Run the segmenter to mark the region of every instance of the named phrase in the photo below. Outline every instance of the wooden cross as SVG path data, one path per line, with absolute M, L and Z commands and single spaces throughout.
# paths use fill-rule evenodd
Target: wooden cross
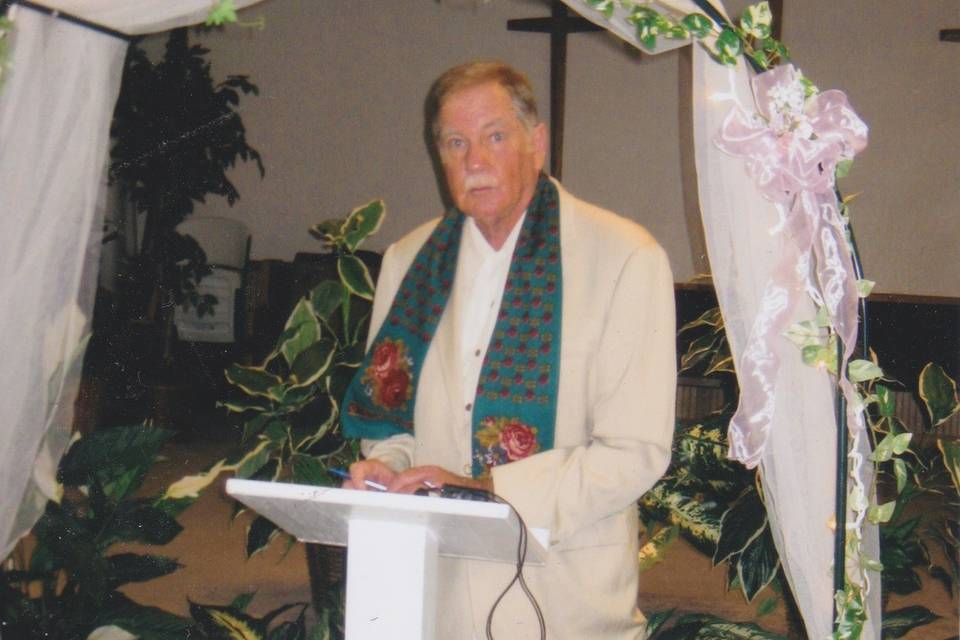
M 550 33 L 550 161 L 551 175 L 561 180 L 565 95 L 567 34 L 603 30 L 602 28 L 581 17 L 569 15 L 567 8 L 560 0 L 552 0 L 551 17 L 507 20 L 507 29 L 513 31 Z
M 567 34 L 584 32 L 603 31 L 603 28 L 579 16 L 571 16 L 565 4 L 560 0 L 551 0 L 551 17 L 507 20 L 507 29 L 513 31 L 549 33 L 551 37 L 550 48 L 550 112 L 550 137 L 551 175 L 561 180 L 562 166 L 564 125 L 567 39 Z M 780 39 L 782 20 L 783 0 L 770 0 L 771 10 L 774 16 L 773 33 L 775 38 Z

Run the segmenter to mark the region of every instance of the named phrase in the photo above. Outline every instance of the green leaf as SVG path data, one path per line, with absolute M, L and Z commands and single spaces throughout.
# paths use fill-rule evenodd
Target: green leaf
M 132 582 L 143 582 L 172 573 L 182 566 L 174 560 L 163 556 L 153 555 L 141 555 L 133 553 L 118 553 L 106 557 L 108 568 L 107 580 L 110 590 Z
M 668 609 L 670 610 L 651 612 L 647 615 L 646 632 L 646 637 L 650 638 L 655 637 L 657 631 L 673 616 L 675 609 Z
M 639 563 L 639 569 L 641 573 L 647 570 L 663 561 L 666 550 L 670 547 L 676 538 L 679 530 L 677 526 L 668 526 L 660 529 L 641 548 L 638 553 Z
M 205 24 L 208 26 L 220 26 L 227 22 L 233 23 L 237 21 L 236 9 L 234 0 L 218 0 L 217 5 L 211 10 L 206 19 Z
M 294 483 L 319 486 L 331 486 L 333 483 L 330 475 L 324 466 L 314 456 L 296 454 L 291 457 Z
M 285 329 L 296 329 L 295 333 L 281 345 L 280 350 L 288 365 L 292 364 L 300 353 L 317 341 L 321 334 L 321 327 L 315 315 L 311 302 L 305 298 L 301 298 L 291 313 L 285 325 Z
M 887 639 L 901 638 L 912 630 L 931 623 L 940 618 L 924 607 L 920 606 L 911 606 L 891 611 L 885 611 L 883 615 L 882 630 L 882 638 Z
M 753 37 L 759 39 L 769 38 L 771 34 L 772 16 L 768 3 L 764 1 L 748 7 L 741 18 L 740 24 L 744 32 Z
M 888 433 L 869 456 L 870 459 L 876 462 L 884 462 L 890 460 L 895 455 L 899 455 L 905 452 L 909 446 L 913 433 L 907 432 L 898 434 Z
M 270 543 L 280 532 L 279 528 L 272 522 L 262 516 L 257 516 L 251 523 L 247 533 L 246 554 L 248 559 L 267 547 Z
M 859 279 L 856 284 L 859 298 L 867 298 L 870 294 L 875 286 L 875 281 L 864 279 Z
M 158 454 L 161 446 L 171 437 L 173 432 L 142 424 L 100 430 L 80 439 L 70 447 L 61 461 L 58 471 L 58 480 L 64 484 L 74 486 L 88 486 L 95 482 L 101 486 L 108 497 L 118 501 L 134 493 L 141 485 L 146 473 Z
M 683 333 L 689 330 L 702 326 L 719 327 L 723 325 L 723 319 L 719 307 L 714 307 L 704 312 L 696 319 L 686 324 L 679 329 L 678 333 Z
M 814 322 L 808 320 L 792 324 L 784 334 L 792 343 L 801 348 L 813 345 L 820 346 L 824 343 L 826 336 L 825 331 Z
M 687 15 L 681 20 L 681 24 L 696 38 L 701 39 L 709 35 L 713 27 L 712 21 L 705 15 L 701 13 L 692 13 Z
M 232 640 L 265 640 L 266 630 L 263 625 L 250 616 L 227 607 L 204 605 L 190 602 L 190 614 L 199 624 L 203 632 L 204 637 L 213 638 L 222 638 Z
M 737 572 L 741 585 L 742 591 L 748 602 L 752 601 L 755 596 L 776 577 L 780 563 L 769 527 L 765 527 L 762 534 L 753 539 L 738 557 L 737 564 Z
M 328 371 L 335 352 L 335 346 L 330 340 L 321 339 L 300 353 L 291 366 L 290 377 L 294 388 L 312 384 Z
M 674 626 L 651 638 L 651 640 L 786 640 L 781 636 L 764 630 L 753 623 L 735 623 L 708 614 L 687 614 L 679 617 Z
M 844 159 L 837 162 L 835 170 L 835 178 L 840 179 L 844 178 L 848 175 L 853 163 L 853 159 Z
M 236 477 L 243 479 L 251 478 L 255 474 L 270 460 L 272 454 L 276 447 L 275 443 L 265 440 L 256 447 L 245 455 L 238 465 L 235 473 Z
M 742 44 L 740 39 L 736 32 L 726 26 L 718 36 L 715 45 L 718 56 L 723 64 L 736 64 L 736 58 L 742 51 Z
M 218 401 L 215 407 L 226 409 L 228 412 L 241 414 L 250 411 L 261 412 L 266 411 L 268 407 L 261 404 L 244 404 L 228 401 Z
M 240 388 L 249 395 L 260 396 L 270 398 L 270 389 L 280 384 L 282 379 L 260 367 L 245 366 L 237 364 L 233 364 L 224 372 L 228 382 Z
M 835 593 L 835 608 L 837 615 L 834 637 L 837 640 L 856 640 L 861 638 L 864 624 L 866 620 L 866 609 L 863 602 L 863 596 L 860 589 L 847 583 L 845 591 L 839 591 Z
M 613 17 L 615 8 L 614 0 L 586 0 L 587 4 L 604 15 L 605 18 L 609 20 Z
M 956 491 L 960 496 L 960 441 L 952 440 L 947 440 L 943 438 L 937 438 L 937 446 L 941 453 L 943 462 L 951 477 Z
M 343 235 L 346 246 L 351 253 L 355 251 L 366 238 L 379 230 L 385 214 L 385 206 L 383 200 L 376 199 L 360 207 L 353 209 L 346 219 L 343 226 Z
M 140 541 L 155 545 L 164 545 L 173 540 L 182 530 L 182 526 L 172 517 L 162 509 L 152 505 L 143 500 L 121 502 L 112 514 L 110 521 L 106 528 L 106 532 L 115 539 L 129 542 Z
M 837 364 L 837 354 L 835 348 L 811 345 L 802 348 L 801 355 L 804 363 L 815 368 L 824 369 L 831 372 L 835 372 Z
M 241 612 L 245 612 L 257 592 L 246 592 L 236 596 L 227 608 Z
M 875 394 L 877 399 L 878 409 L 882 417 L 889 418 L 893 418 L 895 407 L 895 397 L 888 387 L 880 384 L 875 385 Z
M 714 353 L 713 357 L 707 368 L 704 371 L 703 375 L 708 376 L 719 373 L 724 373 L 735 374 L 735 369 L 732 356 L 730 355 L 722 355 L 719 351 Z
M 884 505 L 871 505 L 867 511 L 867 518 L 871 523 L 876 524 L 887 522 L 890 520 L 896 506 L 897 502 L 894 500 L 883 504 Z
M 344 255 L 338 257 L 337 267 L 341 281 L 350 292 L 362 298 L 369 300 L 373 299 L 374 284 L 367 267 L 360 259 L 352 255 Z
M 931 426 L 936 427 L 944 422 L 960 409 L 958 398 L 956 382 L 948 376 L 942 367 L 933 363 L 928 363 L 922 370 L 919 380 L 919 394 L 924 403 L 931 421 Z
M 893 459 L 895 477 L 896 479 L 897 493 L 900 494 L 904 489 L 909 478 L 907 467 L 903 459 L 899 458 Z
M 719 539 L 712 559 L 714 566 L 728 559 L 732 555 L 742 552 L 752 541 L 763 533 L 767 526 L 767 520 L 765 508 L 755 488 L 751 486 L 747 488 L 722 516 Z
M 680 369 L 685 371 L 688 370 L 707 355 L 717 342 L 719 338 L 714 334 L 706 334 L 693 341 L 689 346 L 686 353 L 681 358 Z
M 341 304 L 345 292 L 345 288 L 340 282 L 333 280 L 327 280 L 322 282 L 313 289 L 310 295 L 311 302 L 317 316 L 325 321 L 329 321 L 331 316 Z
M 245 423 L 241 442 L 245 443 L 250 441 L 250 439 L 262 432 L 270 422 L 277 419 L 273 414 L 268 414 L 264 413 L 256 416 Z
M 756 617 L 762 617 L 771 614 L 776 610 L 779 600 L 776 596 L 769 596 L 761 601 L 756 608 Z
M 851 381 L 855 383 L 879 378 L 883 376 L 883 372 L 881 368 L 871 361 L 862 359 L 853 360 L 848 363 L 848 376 Z
M 816 314 L 815 321 L 817 326 L 826 328 L 832 326 L 832 321 L 828 310 L 826 306 L 819 306 Z
M 175 640 L 190 637 L 194 624 L 188 619 L 175 615 L 154 607 L 145 606 L 135 602 L 115 590 L 104 600 L 96 614 L 96 626 L 113 625 L 121 628 L 143 640 Z

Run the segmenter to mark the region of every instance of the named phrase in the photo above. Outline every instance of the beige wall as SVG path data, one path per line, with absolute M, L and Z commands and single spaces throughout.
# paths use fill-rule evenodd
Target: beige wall
M 441 210 L 439 195 L 422 136 L 421 101 L 432 79 L 447 66 L 476 57 L 499 57 L 528 72 L 535 84 L 545 120 L 548 116 L 549 49 L 547 36 L 505 31 L 506 19 L 548 14 L 547 4 L 536 0 L 350 0 L 269 0 L 241 14 L 243 19 L 267 18 L 264 31 L 228 27 L 223 31 L 194 37 L 212 49 L 213 74 L 248 73 L 262 94 L 242 101 L 249 142 L 262 152 L 268 173 L 262 182 L 252 166 L 242 166 L 231 173 L 243 197 L 233 208 L 214 200 L 200 212 L 239 218 L 253 229 L 253 257 L 291 259 L 296 252 L 319 249 L 306 228 L 319 220 L 340 215 L 375 196 L 387 201 L 388 221 L 370 246 L 378 249 Z M 907 4 L 872 0 L 786 0 L 784 37 L 798 64 L 821 88 L 842 88 L 871 128 L 871 143 L 842 187 L 846 193 L 864 191 L 853 207 L 854 222 L 867 273 L 883 292 L 960 296 L 960 272 L 953 261 L 960 238 L 960 90 L 960 44 L 938 42 L 938 29 L 960 26 L 960 8 L 954 0 L 915 0 Z M 564 182 L 574 193 L 642 222 L 668 249 L 678 282 L 707 269 L 693 199 L 685 198 L 682 166 L 691 161 L 681 150 L 684 117 L 683 53 L 642 58 L 607 34 L 579 34 L 570 37 Z M 727 2 L 732 11 L 746 2 Z

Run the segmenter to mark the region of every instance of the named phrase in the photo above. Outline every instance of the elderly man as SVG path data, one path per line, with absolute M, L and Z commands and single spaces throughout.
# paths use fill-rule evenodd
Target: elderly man
M 635 500 L 661 476 L 669 461 L 674 415 L 675 364 L 672 277 L 665 253 L 643 227 L 579 200 L 542 173 L 548 139 L 526 77 L 500 62 L 473 62 L 450 69 L 435 82 L 427 101 L 427 116 L 454 207 L 443 216 L 420 227 L 386 250 L 375 298 L 369 352 L 344 400 L 344 432 L 363 439 L 364 460 L 353 465 L 347 486 L 362 490 L 369 479 L 384 484 L 392 491 L 411 492 L 424 486 L 452 484 L 490 490 L 512 503 L 529 526 L 550 529 L 547 566 L 524 568 L 527 581 L 544 614 L 549 639 L 635 639 L 643 636 L 643 618 L 636 609 L 638 521 Z M 487 615 L 515 568 L 491 563 L 441 559 L 437 638 L 458 640 L 484 636 Z M 538 620 L 520 588 L 513 588 L 499 605 L 493 620 L 493 636 L 507 640 L 540 637 Z

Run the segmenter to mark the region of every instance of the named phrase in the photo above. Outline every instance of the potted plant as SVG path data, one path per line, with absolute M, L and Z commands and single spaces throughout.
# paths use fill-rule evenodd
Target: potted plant
M 358 443 L 342 438 L 339 404 L 364 355 L 374 288 L 371 268 L 379 265 L 375 259 L 366 264 L 358 251 L 364 240 L 379 229 L 384 215 L 384 202 L 376 200 L 355 209 L 343 219 L 327 221 L 314 226 L 310 232 L 323 242 L 336 266 L 335 275 L 321 281 L 296 303 L 273 350 L 257 365 L 232 364 L 224 374 L 235 390 L 234 397 L 218 403 L 243 422 L 243 437 L 237 454 L 216 463 L 204 473 L 170 487 L 173 495 L 195 495 L 224 471 L 232 471 L 237 477 L 330 486 L 339 485 L 340 479 L 328 472 L 331 467 L 347 467 L 359 457 Z M 315 607 L 318 612 L 336 610 L 343 574 L 342 550 L 309 544 L 307 552 Z M 267 547 L 282 532 L 274 523 L 259 515 L 248 528 L 246 550 L 248 557 Z
M 110 368 L 97 373 L 108 377 L 120 361 L 123 375 L 114 387 L 129 386 L 124 380 L 148 380 L 146 387 L 124 390 L 136 401 L 143 400 L 151 385 L 156 392 L 172 377 L 174 335 L 173 314 L 175 305 L 195 306 L 201 315 L 212 310 L 216 298 L 198 293 L 197 282 L 210 271 L 202 248 L 190 237 L 179 234 L 176 227 L 194 211 L 194 205 L 212 195 L 224 197 L 231 206 L 241 197 L 227 173 L 238 162 L 255 161 L 262 177 L 264 169 L 259 152 L 248 144 L 245 129 L 238 109 L 242 95 L 258 94 L 257 87 L 244 75 L 231 75 L 219 83 L 212 77 L 206 48 L 190 42 L 186 28 L 170 31 L 163 58 L 154 64 L 136 41 L 129 47 L 111 129 L 112 138 L 110 180 L 117 190 L 122 209 L 116 231 L 119 253 L 116 296 L 104 295 L 98 301 L 97 315 L 101 320 L 91 351 L 101 355 Z

